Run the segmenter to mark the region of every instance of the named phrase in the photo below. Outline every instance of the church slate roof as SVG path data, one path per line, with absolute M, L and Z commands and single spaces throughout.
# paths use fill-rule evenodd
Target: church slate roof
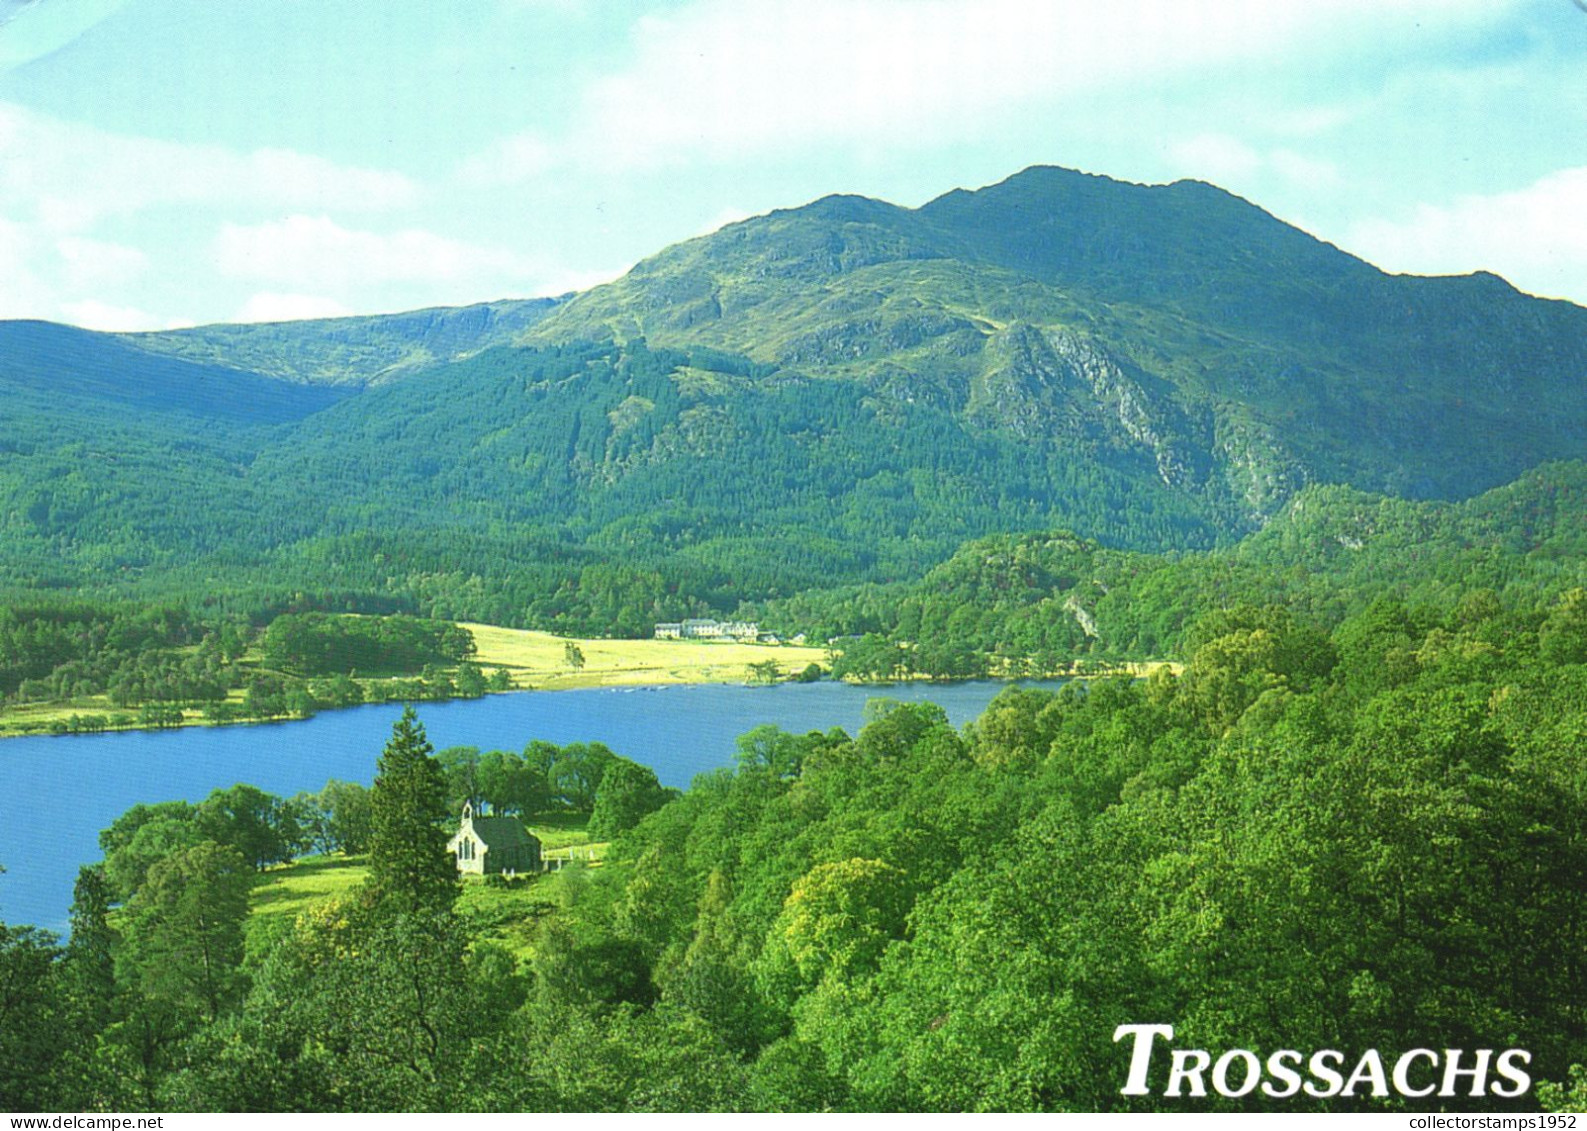
M 516 817 L 487 817 L 473 816 L 472 829 L 489 850 L 500 850 L 529 846 L 535 841 Z

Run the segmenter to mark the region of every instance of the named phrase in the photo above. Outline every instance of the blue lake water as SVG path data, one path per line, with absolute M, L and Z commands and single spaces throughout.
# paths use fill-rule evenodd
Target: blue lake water
M 280 796 L 318 790 L 331 778 L 371 784 L 377 758 L 402 707 L 391 704 L 329 712 L 293 723 L 69 736 L 24 737 L 0 741 L 0 901 L 0 921 L 64 931 L 77 868 L 100 859 L 97 832 L 138 801 L 201 800 L 213 790 L 243 781 Z M 867 700 L 880 696 L 941 704 L 956 726 L 973 719 L 1004 685 L 990 682 L 869 688 L 824 682 L 758 687 L 707 685 L 508 694 L 420 706 L 419 715 L 436 750 L 463 745 L 519 751 L 532 739 L 603 742 L 619 754 L 652 767 L 665 785 L 683 788 L 700 772 L 731 764 L 737 736 L 760 724 L 772 724 L 797 733 L 840 726 L 857 733 Z

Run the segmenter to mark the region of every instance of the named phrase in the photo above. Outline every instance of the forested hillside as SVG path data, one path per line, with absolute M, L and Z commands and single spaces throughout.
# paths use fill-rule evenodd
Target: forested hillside
M 1443 614 L 1381 599 L 1328 632 L 1283 608 L 1235 603 L 1196 616 L 1184 673 L 1070 686 L 1057 694 L 1012 688 L 960 732 L 933 705 L 878 702 L 858 735 L 755 730 L 740 739 L 738 767 L 705 775 L 672 800 L 609 753 L 531 743 L 524 754 L 433 758 L 416 719 L 398 722 L 369 796 L 330 787 L 299 812 L 323 816 L 324 846 L 369 847 L 368 880 L 287 916 L 247 917 L 253 869 L 281 857 L 288 806 L 241 786 L 194 806 L 138 806 L 104 833 L 105 870 L 84 869 L 67 947 L 27 928 L 0 928 L 0 973 L 12 987 L 0 1040 L 0 1101 L 20 1110 L 1136 1110 L 1513 1111 L 1581 1104 L 1587 1032 L 1582 1016 L 1587 849 L 1581 764 L 1572 752 L 1587 721 L 1587 591 L 1576 589 L 1548 607 L 1515 615 L 1478 596 Z M 605 808 L 616 838 L 600 867 L 472 886 L 460 901 L 446 844 L 448 797 L 488 795 L 518 807 L 586 788 L 639 801 Z M 1125 1095 L 1132 1045 L 1114 1040 L 1120 1025 L 1172 1025 L 1137 1094 Z M 1205 1051 L 1196 1085 L 1169 1086 L 1166 1047 Z M 520 955 L 493 941 L 504 930 L 525 941 Z M 1233 1072 L 1207 1067 L 1245 1049 Z M 511 773 L 539 787 L 512 793 Z
M 1561 463 L 1542 466 L 1514 483 L 1459 503 L 1414 502 L 1337 487 L 1312 487 L 1300 493 L 1265 529 L 1224 550 L 1176 555 L 1123 552 L 1062 532 L 999 536 L 970 542 L 917 583 L 820 589 L 748 609 L 779 631 L 804 631 L 825 639 L 866 637 L 846 644 L 850 657 L 837 671 L 862 677 L 1016 675 L 1058 671 L 1072 661 L 1140 660 L 1187 656 L 1185 631 L 1200 611 L 1239 601 L 1279 604 L 1328 627 L 1386 597 L 1443 614 L 1478 595 L 1498 607 L 1534 609 L 1587 582 L 1587 464 Z

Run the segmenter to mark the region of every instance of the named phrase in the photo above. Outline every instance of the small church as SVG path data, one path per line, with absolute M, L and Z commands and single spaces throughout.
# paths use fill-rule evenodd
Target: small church
M 488 817 L 476 815 L 472 802 L 465 802 L 458 831 L 448 843 L 449 850 L 453 853 L 458 873 L 466 875 L 512 874 L 539 871 L 542 866 L 541 841 L 525 828 L 519 819 L 511 817 Z

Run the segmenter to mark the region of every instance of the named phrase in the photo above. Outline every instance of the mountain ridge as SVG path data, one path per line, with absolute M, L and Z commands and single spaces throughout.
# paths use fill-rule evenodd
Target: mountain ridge
M 356 388 L 392 380 L 433 365 L 461 360 L 493 345 L 502 343 L 555 307 L 558 298 L 493 300 L 459 307 L 432 307 L 394 313 L 267 323 L 220 323 L 178 330 L 116 334 L 117 339 L 146 352 L 241 369 L 294 383 L 342 385 Z
M 0 353 L 0 388 L 9 391 L 26 444 L 0 455 L 0 510 L 28 576 L 129 577 L 218 553 L 209 576 L 282 579 L 334 566 L 363 585 L 407 584 L 348 565 L 347 548 L 368 537 L 427 548 L 402 555 L 414 572 L 470 576 L 462 531 L 489 561 L 483 586 L 511 585 L 511 560 L 526 553 L 681 571 L 709 605 L 816 583 L 913 577 L 972 536 L 1063 527 L 1134 550 L 1209 548 L 1261 528 L 1307 485 L 1329 483 L 1414 499 L 1468 499 L 1549 460 L 1587 458 L 1587 309 L 1523 295 L 1495 276 L 1394 277 L 1204 181 L 1150 186 L 1040 166 L 979 190 L 954 190 L 913 209 L 845 194 L 738 222 L 646 257 L 621 279 L 575 295 L 276 326 L 219 326 L 141 336 L 51 330 L 61 348 Z M 97 413 L 142 456 L 135 477 L 113 464 L 85 466 L 62 435 L 96 429 Z M 156 395 L 165 380 L 199 392 L 259 382 L 260 400 Z M 155 533 L 129 542 L 116 507 L 148 516 Z M 232 513 L 271 531 L 269 537 L 225 529 Z M 66 427 L 47 394 L 65 390 L 74 414 Z M 204 516 L 184 515 L 183 493 L 206 499 Z
M 1418 497 L 1460 497 L 1502 483 L 1542 458 L 1572 458 L 1587 412 L 1578 376 L 1587 370 L 1587 310 L 1523 295 L 1491 274 L 1433 277 L 1390 275 L 1203 181 L 1147 186 L 1039 166 L 981 190 L 955 190 L 913 210 L 855 197 L 835 196 L 733 225 L 661 251 L 615 282 L 575 296 L 519 338 L 523 342 L 640 337 L 665 346 L 704 344 L 817 375 L 873 377 L 890 361 L 928 384 L 945 381 L 960 395 L 986 368 L 975 355 L 1013 322 L 1081 337 L 1121 366 L 1166 379 L 1179 406 L 1214 415 L 1218 434 L 1205 454 L 1217 464 L 1255 465 L 1276 490 L 1252 492 L 1231 481 L 1258 519 L 1293 484 L 1340 480 Z M 1518 401 L 1545 401 L 1551 391 L 1563 394 L 1552 416 L 1526 419 L 1536 437 L 1514 435 Z M 1385 469 L 1375 452 L 1394 447 L 1412 457 L 1404 468 Z M 1359 420 L 1358 435 L 1340 437 L 1345 417 Z

